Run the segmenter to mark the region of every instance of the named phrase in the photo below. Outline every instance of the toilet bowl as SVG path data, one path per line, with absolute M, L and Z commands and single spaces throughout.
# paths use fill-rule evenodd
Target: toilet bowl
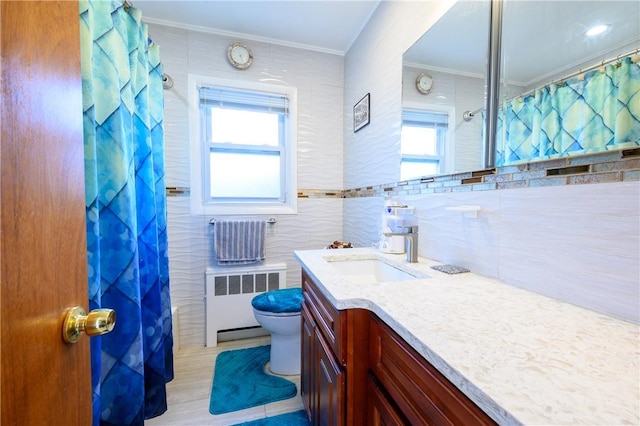
M 255 317 L 258 323 L 271 334 L 270 363 L 269 368 L 272 373 L 284 375 L 300 375 L 301 327 L 301 306 L 303 298 L 301 288 L 288 288 L 259 294 L 252 299 L 252 305 Z

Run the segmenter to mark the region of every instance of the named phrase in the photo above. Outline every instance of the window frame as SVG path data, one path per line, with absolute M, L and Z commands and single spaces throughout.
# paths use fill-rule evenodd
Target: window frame
M 190 144 L 190 183 L 191 213 L 204 215 L 291 214 L 297 214 L 297 91 L 295 87 L 225 79 L 201 75 L 188 74 L 189 100 Z M 269 93 L 286 96 L 289 101 L 289 113 L 287 122 L 282 129 L 285 133 L 284 147 L 280 147 L 281 157 L 281 176 L 284 171 L 284 176 L 280 184 L 284 199 L 276 200 L 272 198 L 262 199 L 257 198 L 243 201 L 222 198 L 213 200 L 209 197 L 210 191 L 209 157 L 212 147 L 216 145 L 207 140 L 202 134 L 205 128 L 202 118 L 199 88 L 203 86 L 218 87 Z

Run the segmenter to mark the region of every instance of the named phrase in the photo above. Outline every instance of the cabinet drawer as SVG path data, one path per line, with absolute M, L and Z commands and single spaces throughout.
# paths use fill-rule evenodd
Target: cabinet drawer
M 377 318 L 371 317 L 370 324 L 370 367 L 374 374 L 410 424 L 463 425 L 494 425 L 493 420 L 489 417 L 391 329 Z
M 346 365 L 346 355 L 345 344 L 343 340 L 346 336 L 346 322 L 340 312 L 333 307 L 329 301 L 325 298 L 312 281 L 303 270 L 303 293 L 306 301 L 318 328 L 324 337 L 337 358 L 342 365 Z

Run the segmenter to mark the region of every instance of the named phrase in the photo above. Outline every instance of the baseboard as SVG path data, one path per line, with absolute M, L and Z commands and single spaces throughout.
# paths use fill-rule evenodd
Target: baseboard
M 225 341 L 230 341 L 250 338 L 257 337 L 268 336 L 269 332 L 263 328 L 259 326 L 255 327 L 249 327 L 237 329 L 218 331 L 218 342 Z

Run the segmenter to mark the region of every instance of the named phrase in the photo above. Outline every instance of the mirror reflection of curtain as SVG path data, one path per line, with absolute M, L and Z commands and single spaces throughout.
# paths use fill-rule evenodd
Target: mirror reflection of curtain
M 84 123 L 86 204 L 90 309 L 109 308 L 116 310 L 117 320 L 114 330 L 109 334 L 91 339 L 91 358 L 93 397 L 93 425 L 144 425 L 144 419 L 154 417 L 167 410 L 165 383 L 173 378 L 172 342 L 166 224 L 166 202 L 164 172 L 164 154 L 162 70 L 158 46 L 149 42 L 146 25 L 141 22 L 142 12 L 119 1 L 80 0 L 81 53 Z
M 569 79 L 562 84 L 555 83 L 540 89 L 526 97 L 512 99 L 501 106 L 498 112 L 496 154 L 496 165 L 500 166 L 531 161 L 640 146 L 640 65 L 629 57 Z

